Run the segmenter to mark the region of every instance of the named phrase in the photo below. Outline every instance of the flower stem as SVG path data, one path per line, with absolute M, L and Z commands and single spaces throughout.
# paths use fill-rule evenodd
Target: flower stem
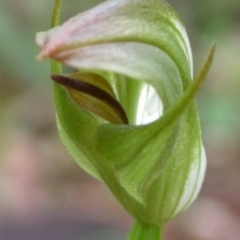
M 59 25 L 60 23 L 61 12 L 62 0 L 56 0 L 55 3 L 53 11 L 52 22 L 52 27 L 55 27 Z M 62 65 L 58 62 L 54 60 L 51 60 L 51 69 L 52 74 L 61 74 L 62 72 Z
M 162 240 L 163 231 L 163 227 L 161 226 L 152 225 L 148 225 L 139 221 L 137 221 L 133 227 L 129 236 L 128 240 Z

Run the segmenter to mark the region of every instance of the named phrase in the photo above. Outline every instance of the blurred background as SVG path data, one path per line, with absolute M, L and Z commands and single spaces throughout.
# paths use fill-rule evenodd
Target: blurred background
M 35 62 L 35 56 L 40 52 L 34 41 L 36 32 L 49 29 L 53 1 L 45 0 L 38 1 L 26 0 L 1 0 L 0 5 L 0 240 L 125 240 L 133 221 L 111 194 L 105 186 L 83 172 L 68 154 L 59 139 L 55 125 L 55 110 L 52 91 L 52 84 L 49 78 L 50 70 L 49 62 Z M 211 71 L 198 97 L 198 102 L 203 130 L 203 137 L 208 159 L 208 167 L 204 184 L 198 200 L 181 216 L 167 225 L 164 240 L 239 240 L 240 232 L 240 96 L 240 6 L 239 0 L 168 0 L 181 15 L 187 27 L 192 47 L 196 72 L 200 66 L 212 41 L 217 41 L 217 50 Z M 63 20 L 101 2 L 101 0 L 71 0 L 63 2 Z

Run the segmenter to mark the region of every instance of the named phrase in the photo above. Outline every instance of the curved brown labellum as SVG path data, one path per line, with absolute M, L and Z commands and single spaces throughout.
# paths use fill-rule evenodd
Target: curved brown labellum
M 110 122 L 117 124 L 128 124 L 128 119 L 125 111 L 122 106 L 118 101 L 110 85 L 104 78 L 99 75 L 91 73 L 75 73 L 68 75 L 52 75 L 51 78 L 56 82 L 64 86 L 68 91 L 71 96 L 76 103 L 85 109 L 101 117 Z

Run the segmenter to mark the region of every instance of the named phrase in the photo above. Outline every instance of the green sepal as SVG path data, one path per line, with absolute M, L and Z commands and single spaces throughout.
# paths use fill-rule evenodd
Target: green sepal
M 205 62 L 197 77 L 186 91 L 182 98 L 157 121 L 151 124 L 142 126 L 120 126 L 109 124 L 100 125 L 97 129 L 94 139 L 95 164 L 102 174 L 103 179 L 127 210 L 137 218 L 143 220 L 148 219 L 149 223 L 163 222 L 168 220 L 172 216 L 168 212 L 166 219 L 157 219 L 161 214 L 153 207 L 160 205 L 160 199 L 165 199 L 159 195 L 164 193 L 164 186 L 173 187 L 170 191 L 174 192 L 181 197 L 182 189 L 176 186 L 183 186 L 194 158 L 195 149 L 199 149 L 201 155 L 201 144 L 199 132 L 191 130 L 194 128 L 199 129 L 197 116 L 195 115 L 196 105 L 193 101 L 198 90 L 206 76 L 211 64 L 214 52 L 215 46 L 213 45 Z M 184 172 L 186 177 L 181 177 L 177 181 L 179 172 Z M 180 137 L 183 133 L 188 135 L 188 139 Z M 173 214 L 175 209 L 168 209 Z M 185 123 L 190 118 L 192 122 Z M 182 169 L 177 171 L 177 166 Z M 187 114 L 182 114 L 187 111 Z M 169 199 L 167 196 L 165 200 Z

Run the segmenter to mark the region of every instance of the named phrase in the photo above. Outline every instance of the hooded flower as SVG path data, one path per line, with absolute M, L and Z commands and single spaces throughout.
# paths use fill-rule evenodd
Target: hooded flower
M 55 82 L 55 93 L 58 127 L 62 140 L 72 155 L 83 169 L 106 184 L 128 212 L 138 220 L 151 225 L 162 225 L 183 211 L 191 204 L 198 194 L 203 181 L 206 164 L 206 159 L 202 143 L 198 113 L 195 99 L 195 95 L 209 68 L 213 53 L 213 47 L 200 72 L 193 82 L 192 58 L 190 46 L 183 23 L 173 8 L 163 0 L 112 0 L 101 4 L 94 8 L 70 19 L 63 24 L 43 33 L 38 33 L 36 40 L 41 49 L 38 59 L 52 58 L 79 71 L 77 73 L 65 75 L 59 74 L 51 76 Z

